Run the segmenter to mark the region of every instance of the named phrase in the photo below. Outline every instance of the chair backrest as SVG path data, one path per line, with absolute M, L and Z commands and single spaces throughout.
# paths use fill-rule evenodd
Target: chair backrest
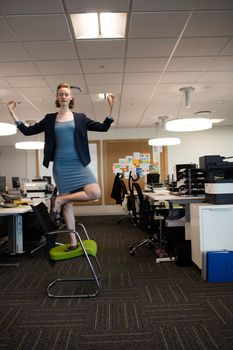
M 48 209 L 44 202 L 41 202 L 37 205 L 31 205 L 33 211 L 39 223 L 43 229 L 46 235 L 49 232 L 54 231 L 58 229 L 58 227 L 54 221 L 51 218 L 49 214 Z
M 54 266 L 55 262 L 51 260 L 49 252 L 51 248 L 53 248 L 55 245 L 57 235 L 55 234 L 48 235 L 48 233 L 54 231 L 58 230 L 58 226 L 56 224 L 51 218 L 46 205 L 42 202 L 41 202 L 37 205 L 31 205 L 33 211 L 38 222 L 44 231 L 46 238 L 45 255 L 48 261 L 51 266 Z

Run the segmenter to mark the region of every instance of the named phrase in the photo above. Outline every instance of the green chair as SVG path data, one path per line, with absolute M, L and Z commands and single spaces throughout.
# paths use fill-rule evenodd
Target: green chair
M 51 218 L 45 204 L 42 202 L 37 205 L 31 205 L 36 218 L 43 229 L 46 236 L 45 252 L 47 259 L 51 266 L 54 266 L 56 262 L 58 262 L 81 258 L 85 259 L 89 272 L 88 276 L 60 277 L 50 283 L 47 288 L 47 293 L 49 297 L 60 298 L 77 298 L 94 297 L 99 293 L 100 287 L 101 268 L 97 258 L 97 246 L 96 242 L 90 239 L 84 225 L 80 223 L 77 224 L 82 230 L 84 237 L 81 238 L 81 234 L 76 231 L 65 229 L 59 229 Z M 71 245 L 67 244 L 62 244 L 56 245 L 56 239 L 59 234 L 69 234 L 70 232 L 74 232 L 77 238 L 78 246 L 77 244 L 77 249 L 69 251 L 66 249 Z M 68 282 L 72 282 L 76 288 L 82 289 L 77 293 L 58 293 L 53 292 L 55 286 L 59 284 L 59 286 L 64 287 L 64 283 Z M 88 291 L 85 291 L 85 287 L 88 283 Z

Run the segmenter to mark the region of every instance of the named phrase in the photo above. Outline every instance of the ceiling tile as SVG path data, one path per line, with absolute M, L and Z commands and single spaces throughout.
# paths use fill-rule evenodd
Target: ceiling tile
M 83 66 L 83 71 L 86 73 L 101 73 L 122 72 L 124 67 L 124 60 L 122 59 L 98 59 L 92 60 L 94 59 L 90 60 L 81 60 L 82 68 Z
M 66 82 L 70 84 L 70 85 L 82 87 L 81 88 L 85 91 L 86 89 L 85 83 L 82 75 L 76 74 L 78 75 L 73 74 L 69 75 L 69 74 L 60 75 L 56 74 L 57 75 L 45 75 L 45 77 L 44 77 L 49 85 L 51 87 L 52 91 L 56 91 L 57 86 L 62 82 Z
M 137 73 L 133 72 L 135 73 L 126 73 L 125 76 L 124 83 L 127 84 L 145 84 L 149 83 L 150 84 L 154 83 L 155 85 L 159 79 L 161 75 L 161 73 L 157 72 L 145 72 Z
M 88 84 L 93 84 L 91 85 L 98 84 L 120 84 L 122 80 L 122 74 L 117 73 L 114 73 L 110 74 L 87 74 L 86 76 L 86 80 Z
M 6 80 L 8 82 L 13 86 L 17 88 L 20 87 L 40 87 L 47 86 L 46 83 L 42 77 L 38 76 L 26 76 L 22 77 L 7 77 Z
M 69 59 L 73 59 L 77 57 L 75 49 L 72 41 L 57 41 L 49 42 L 43 41 L 41 42 L 28 42 L 24 43 L 25 48 L 33 60 L 50 60 Z
M 174 13 L 170 12 L 165 13 L 152 13 L 132 14 L 132 16 L 129 34 L 129 38 L 155 38 L 178 37 L 184 25 L 187 18 L 187 13 L 179 12 Z
M 214 37 L 221 36 L 233 36 L 233 11 L 217 11 L 209 12 L 203 11 L 205 12 L 195 12 L 192 17 L 189 24 L 186 29 L 184 33 L 184 37 L 201 37 L 210 36 Z
M 71 40 L 71 35 L 67 23 L 65 15 L 57 14 L 52 15 L 34 15 L 22 16 L 7 16 L 7 21 L 12 29 L 17 33 L 17 37 L 22 41 L 27 41 L 50 40 Z M 28 30 L 28 28 L 33 28 L 33 30 Z
M 127 72 L 159 72 L 163 71 L 164 68 L 167 62 L 167 58 L 162 58 L 158 57 L 160 58 L 130 58 L 126 59 L 126 63 L 125 70 Z
M 230 39 L 220 53 L 220 55 L 233 55 L 233 39 Z
M 0 34 L 1 32 L 0 38 L 0 42 L 6 42 L 17 41 L 16 37 L 15 36 L 12 32 L 9 27 L 3 19 L 4 18 L 0 17 Z
M 130 1 L 128 0 L 104 0 L 98 1 L 88 0 L 82 1 L 84 0 L 65 0 L 66 7 L 69 13 L 73 13 L 92 12 L 121 12 L 125 11 L 126 13 L 129 9 L 129 7 Z
M 185 38 L 181 39 L 175 52 L 175 56 L 213 56 L 217 55 L 224 46 L 227 43 L 228 39 L 227 37 L 206 37 L 204 38 Z
M 81 73 L 81 68 L 79 62 L 76 60 L 56 60 L 58 61 L 52 60 L 48 61 L 37 61 L 36 63 L 41 73 L 46 75 L 49 74 L 53 75 L 54 74 L 73 74 L 71 73 L 77 74 Z
M 208 71 L 223 71 L 232 70 L 233 72 L 233 56 L 219 56 L 221 57 L 216 57 L 215 59 L 210 66 L 209 65 Z
M 169 63 L 167 70 L 170 71 L 202 71 L 206 69 L 210 64 L 213 60 L 213 58 L 211 57 L 173 57 Z
M 203 82 L 207 83 L 212 82 L 232 82 L 233 80 L 233 71 L 222 71 L 218 72 L 214 71 L 216 72 L 207 72 L 203 73 L 199 79 L 198 78 L 198 82 Z
M 176 41 L 176 39 L 167 38 L 159 39 L 150 39 L 144 38 L 146 39 L 129 39 L 128 41 L 127 58 L 140 57 L 165 57 L 170 56 L 171 53 L 175 45 Z
M 199 78 L 201 73 L 199 72 L 166 72 L 163 77 L 161 81 L 161 83 L 173 83 L 188 84 L 192 84 Z
M 39 71 L 38 70 L 33 62 L 10 62 L 8 63 L 0 63 L 0 75 L 9 76 L 20 76 L 39 75 Z
M 6 62 L 25 61 L 29 61 L 30 59 L 29 55 L 27 54 L 25 50 L 20 43 L 0 43 L 0 62 Z
M 138 0 L 134 0 L 132 6 L 132 10 L 135 11 L 173 11 L 186 10 L 190 10 L 192 9 L 195 2 L 195 0 L 179 0 L 173 1 L 175 0 L 155 0 L 157 1 L 151 0 L 142 0 L 144 1 Z
M 83 40 L 76 41 L 76 44 L 78 49 L 79 55 L 81 59 L 96 58 L 119 58 L 124 57 L 125 49 L 125 45 L 126 41 L 121 39 L 117 40 L 87 40 L 81 41 Z
M 33 14 L 54 13 L 60 13 L 64 12 L 61 0 L 39 0 L 41 1 L 35 0 L 22 0 L 18 1 L 12 0 L 1 0 L 0 7 L 4 13 L 8 15 L 11 14 Z

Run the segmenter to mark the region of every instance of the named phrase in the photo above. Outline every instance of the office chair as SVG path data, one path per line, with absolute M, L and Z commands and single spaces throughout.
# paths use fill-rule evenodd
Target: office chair
M 132 191 L 134 198 L 135 202 L 133 214 L 137 226 L 149 235 L 149 237 L 145 239 L 131 243 L 129 249 L 130 255 L 134 255 L 137 249 L 142 246 L 147 245 L 150 247 L 161 248 L 163 243 L 162 238 L 163 240 L 162 231 L 162 224 L 164 220 L 164 216 L 159 212 L 160 206 L 151 206 L 148 200 L 144 198 L 141 188 L 139 184 L 135 182 L 132 185 Z
M 121 205 L 123 206 L 125 202 L 125 208 L 127 209 L 128 213 L 127 215 L 121 218 L 116 222 L 119 223 L 126 219 L 129 219 L 132 223 L 133 221 L 133 215 L 132 217 L 134 201 L 130 192 L 128 191 L 124 181 L 121 178 L 119 181 L 119 188 L 121 200 Z
M 90 239 L 83 224 L 79 223 L 77 224 L 82 228 L 84 239 L 81 238 L 80 234 L 76 231 L 65 229 L 59 230 L 54 222 L 49 215 L 48 210 L 45 204 L 42 202 L 37 205 L 31 205 L 36 218 L 46 234 L 46 239 L 45 254 L 47 259 L 51 266 L 54 266 L 56 262 L 69 260 L 83 257 L 86 261 L 89 272 L 89 275 L 85 277 L 61 277 L 56 279 L 49 284 L 47 288 L 47 293 L 48 297 L 61 298 L 75 298 L 94 297 L 99 293 L 100 287 L 101 268 L 97 258 L 97 246 L 96 242 Z M 67 251 L 69 244 L 56 245 L 56 237 L 60 234 L 68 234 L 71 232 L 75 233 L 78 243 L 78 248 L 71 251 Z M 66 294 L 57 293 L 53 292 L 53 287 L 61 283 L 63 287 L 65 282 L 80 282 L 75 285 L 80 286 L 81 290 L 79 293 Z M 84 292 L 83 288 L 86 281 L 95 285 L 87 292 Z

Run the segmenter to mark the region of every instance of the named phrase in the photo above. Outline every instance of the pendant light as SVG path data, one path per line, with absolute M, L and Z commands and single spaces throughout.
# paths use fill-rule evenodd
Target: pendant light
M 158 128 L 160 124 L 161 123 L 157 122 L 155 123 L 156 131 L 156 138 L 149 139 L 148 141 L 148 145 L 153 146 L 162 146 L 177 145 L 181 143 L 181 141 L 179 138 L 169 137 L 158 137 Z M 166 116 L 161 116 L 157 119 L 160 119 L 162 126 L 162 128 L 164 124 L 166 119 L 168 119 L 168 117 Z
M 43 149 L 44 147 L 44 142 L 40 141 L 40 137 L 39 135 L 39 140 L 33 140 L 29 141 L 17 142 L 15 144 L 15 148 L 17 149 L 32 150 L 36 150 Z M 37 122 L 34 120 L 28 120 L 24 123 L 31 126 L 35 124 Z
M 166 130 L 168 131 L 181 132 L 188 132 L 206 130 L 211 128 L 212 126 L 212 122 L 209 118 L 199 117 L 183 118 L 179 118 L 179 115 L 181 103 L 183 97 L 182 95 L 178 110 L 178 116 L 176 119 L 170 120 L 166 122 Z M 185 108 L 190 108 L 190 95 L 195 89 L 196 88 L 190 86 L 188 87 L 184 87 L 179 89 L 179 91 L 183 93 L 185 98 Z
M 15 124 L 6 123 L 4 122 L 0 122 L 0 136 L 4 136 L 16 134 L 17 133 L 17 129 Z
M 37 150 L 42 149 L 44 148 L 44 142 L 38 141 L 25 141 L 23 142 L 18 142 L 15 144 L 15 148 L 17 149 L 34 150 L 39 149 Z

